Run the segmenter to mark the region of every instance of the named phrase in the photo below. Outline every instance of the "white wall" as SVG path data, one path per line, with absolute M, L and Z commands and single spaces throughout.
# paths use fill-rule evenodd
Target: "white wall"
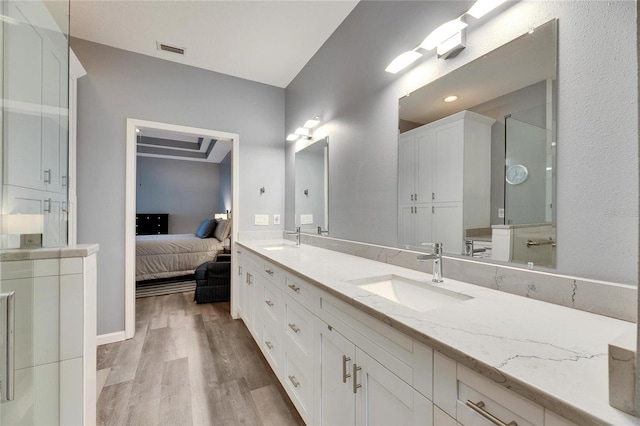
M 89 74 L 78 82 L 78 243 L 100 243 L 98 275 L 98 335 L 124 330 L 125 140 L 126 118 L 132 118 L 236 133 L 240 135 L 240 162 L 240 205 L 239 230 L 254 231 L 253 218 L 254 213 L 283 213 L 284 209 L 284 128 L 284 90 L 278 88 L 113 48 L 79 39 L 71 38 L 71 46 Z M 264 185 L 268 192 L 261 197 L 258 190 Z M 272 226 L 263 229 L 282 229 L 282 225 Z
M 383 70 L 398 53 L 414 48 L 435 26 L 461 15 L 473 2 L 394 2 L 382 1 L 360 3 L 286 90 L 286 131 L 290 132 L 309 118 L 319 114 L 324 121 L 313 137 L 330 136 L 330 233 L 335 237 L 393 246 L 396 242 L 397 150 L 398 98 L 417 88 L 552 19 L 559 18 L 558 111 L 557 264 L 559 273 L 632 284 L 638 283 L 638 112 L 636 3 L 632 1 L 531 1 L 509 2 L 480 21 L 469 20 L 466 49 L 456 58 L 444 61 L 429 55 L 409 70 L 394 76 Z M 293 226 L 293 148 L 288 144 L 286 153 L 287 201 L 286 225 Z

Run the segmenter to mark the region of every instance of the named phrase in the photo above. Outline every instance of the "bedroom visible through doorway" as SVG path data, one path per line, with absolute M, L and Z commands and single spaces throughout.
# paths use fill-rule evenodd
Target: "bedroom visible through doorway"
M 214 261 L 218 254 L 230 253 L 236 225 L 231 218 L 237 214 L 236 183 L 238 135 L 229 133 L 147 121 L 127 119 L 127 178 L 125 266 L 125 333 L 127 338 L 133 337 L 135 321 L 135 298 L 195 290 L 194 273 L 199 266 Z

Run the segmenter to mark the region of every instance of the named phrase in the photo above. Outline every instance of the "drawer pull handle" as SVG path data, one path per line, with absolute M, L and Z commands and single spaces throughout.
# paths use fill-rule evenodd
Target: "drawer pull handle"
M 297 287 L 297 286 L 293 284 L 289 284 L 288 287 L 294 291 L 299 293 L 300 291 L 300 287 Z
M 239 265 L 238 268 L 238 275 L 242 275 L 243 273 L 242 268 L 243 267 Z
M 288 377 L 291 382 L 295 388 L 297 388 L 301 385 L 300 384 L 296 379 L 295 376 L 289 375 Z
M 346 356 L 347 355 L 343 355 L 342 359 L 343 365 L 343 378 L 342 376 L 343 383 L 346 383 L 347 379 L 347 378 L 351 377 L 351 374 L 347 373 L 347 362 L 351 360 L 351 358 Z
M 274 272 L 274 271 L 270 269 L 266 269 L 265 272 L 266 272 L 270 275 L 273 276 Z
M 300 331 L 300 327 L 299 329 L 295 324 L 290 323 L 288 324 L 289 328 L 290 328 L 296 333 L 298 333 Z
M 501 420 L 490 413 L 484 409 L 485 403 L 482 401 L 475 403 L 470 400 L 467 400 L 466 405 L 474 411 L 482 416 L 494 424 L 498 426 L 517 426 L 517 422 L 513 421 L 506 423 Z
M 265 301 L 265 302 L 269 307 L 273 307 L 274 305 L 274 303 L 272 301 L 268 300 Z
M 265 341 L 265 344 L 270 350 L 273 349 L 274 346 L 273 345 L 270 341 Z
M 354 362 L 353 367 L 353 393 L 356 394 L 359 387 L 360 389 L 362 385 L 357 383 L 357 372 L 361 370 L 361 367 L 356 365 Z

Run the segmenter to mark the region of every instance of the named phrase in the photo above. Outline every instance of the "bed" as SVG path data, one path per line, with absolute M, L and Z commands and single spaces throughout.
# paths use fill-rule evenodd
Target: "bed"
M 136 281 L 142 281 L 154 279 L 167 278 L 192 274 L 199 265 L 214 259 L 218 253 L 223 251 L 223 243 L 214 237 L 206 238 L 200 238 L 193 234 L 165 234 L 163 235 L 148 235 L 136 236 Z

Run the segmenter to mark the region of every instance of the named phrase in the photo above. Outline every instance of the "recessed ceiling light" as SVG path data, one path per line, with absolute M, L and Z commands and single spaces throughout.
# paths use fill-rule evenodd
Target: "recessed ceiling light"
M 452 95 L 445 97 L 443 100 L 444 102 L 449 103 L 453 102 L 457 100 L 458 100 L 458 96 L 454 95 Z

